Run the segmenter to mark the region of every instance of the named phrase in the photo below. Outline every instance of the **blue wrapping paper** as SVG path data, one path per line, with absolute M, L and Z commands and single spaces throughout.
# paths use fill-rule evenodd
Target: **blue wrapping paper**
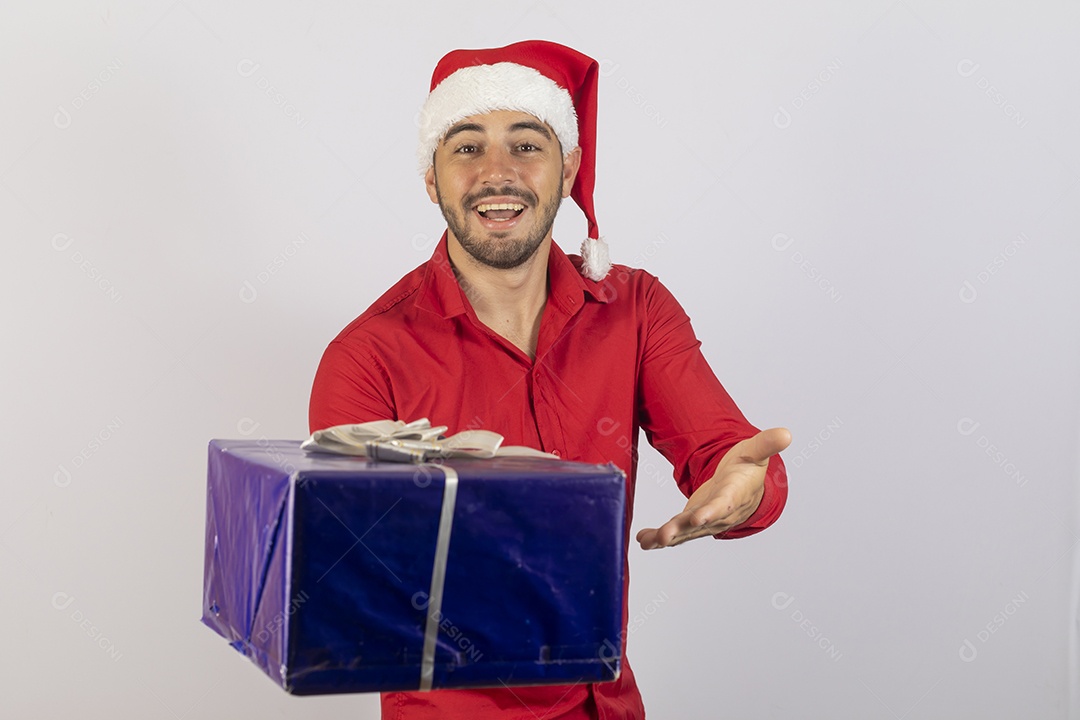
M 613 465 L 594 465 L 536 458 L 457 459 L 444 462 L 458 478 L 452 518 L 441 605 L 431 604 L 432 581 L 446 478 L 443 466 L 375 462 L 363 458 L 305 454 L 296 441 L 212 440 L 209 449 L 203 620 L 287 691 L 298 695 L 421 689 L 422 665 L 427 668 L 430 688 L 505 686 L 608 681 L 618 676 L 625 546 L 625 476 Z M 434 652 L 424 664 L 425 629 L 434 639 Z

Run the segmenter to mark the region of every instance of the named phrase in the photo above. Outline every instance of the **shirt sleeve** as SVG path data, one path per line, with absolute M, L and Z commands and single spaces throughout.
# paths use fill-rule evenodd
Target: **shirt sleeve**
M 313 432 L 340 424 L 358 423 L 384 419 L 397 420 L 389 378 L 376 360 L 359 345 L 335 340 L 325 350 L 314 379 L 309 406 L 309 431 Z
M 759 430 L 749 423 L 716 377 L 703 356 L 687 315 L 672 295 L 656 278 L 647 274 L 641 300 L 646 323 L 639 380 L 639 420 L 649 442 L 672 463 L 679 488 L 687 498 L 711 476 L 728 450 L 738 442 L 756 434 Z M 766 474 L 763 496 L 756 511 L 742 524 L 714 537 L 737 538 L 756 533 L 771 525 L 781 514 L 787 499 L 787 479 L 784 464 L 778 455 L 771 458 Z

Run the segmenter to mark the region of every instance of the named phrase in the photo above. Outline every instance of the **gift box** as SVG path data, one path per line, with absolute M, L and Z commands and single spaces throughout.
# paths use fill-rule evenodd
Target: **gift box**
M 296 441 L 211 440 L 209 450 L 203 620 L 287 691 L 298 695 L 355 692 L 601 682 L 618 677 L 625 547 L 626 488 L 624 475 L 613 465 L 593 465 L 541 458 L 452 459 L 418 465 L 304 453 Z

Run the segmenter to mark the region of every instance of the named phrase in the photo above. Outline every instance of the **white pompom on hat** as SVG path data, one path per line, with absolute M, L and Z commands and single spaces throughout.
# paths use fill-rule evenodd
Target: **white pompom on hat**
M 553 129 L 566 155 L 576 147 L 581 147 L 581 163 L 570 195 L 586 216 L 589 234 L 582 244 L 582 275 L 594 281 L 602 280 L 611 268 L 607 244 L 599 236 L 593 204 L 595 177 L 595 151 L 598 62 L 572 49 L 552 42 L 534 40 L 516 43 L 502 48 L 452 51 L 441 59 L 433 73 L 430 93 L 419 115 L 420 137 L 418 156 L 421 174 L 430 167 L 439 141 L 454 124 L 467 117 L 499 110 L 513 110 L 531 114 Z

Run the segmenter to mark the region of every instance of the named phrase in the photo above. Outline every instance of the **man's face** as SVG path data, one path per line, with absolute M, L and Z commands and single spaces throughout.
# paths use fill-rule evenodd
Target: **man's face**
M 429 196 L 440 205 L 451 235 L 478 262 L 494 268 L 504 269 L 517 267 L 530 258 L 550 233 L 561 198 L 569 196 L 580 160 L 580 150 L 575 148 L 564 161 L 559 141 L 551 129 L 532 115 L 514 111 L 495 111 L 463 119 L 449 129 L 436 150 L 433 164 L 425 178 Z

